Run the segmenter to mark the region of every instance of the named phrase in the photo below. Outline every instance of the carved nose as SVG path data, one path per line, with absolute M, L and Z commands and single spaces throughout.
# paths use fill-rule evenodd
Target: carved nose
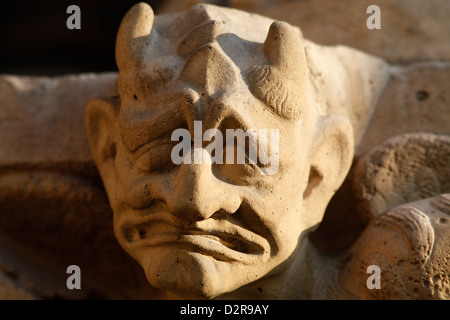
M 212 172 L 212 164 L 204 162 L 200 164 L 181 164 L 176 179 L 174 193 L 170 197 L 167 202 L 170 212 L 182 220 L 194 222 L 207 219 L 216 213 L 226 213 L 231 214 L 237 211 L 241 203 L 241 198 L 239 194 L 239 190 L 234 186 L 217 179 Z

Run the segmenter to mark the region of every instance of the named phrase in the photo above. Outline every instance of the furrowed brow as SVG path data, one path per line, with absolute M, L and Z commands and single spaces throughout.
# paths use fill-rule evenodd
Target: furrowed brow
M 131 111 L 120 120 L 120 134 L 123 142 L 128 149 L 133 153 L 143 145 L 151 141 L 159 138 L 169 133 L 182 126 L 184 121 L 180 115 L 176 106 L 173 106 L 169 109 L 162 110 L 138 111 Z

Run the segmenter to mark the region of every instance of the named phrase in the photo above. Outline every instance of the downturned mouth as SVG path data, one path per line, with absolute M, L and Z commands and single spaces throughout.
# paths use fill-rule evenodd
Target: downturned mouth
M 255 255 L 260 255 L 268 251 L 268 244 L 266 240 L 250 231 L 225 221 L 211 224 L 205 224 L 203 227 L 197 226 L 190 228 L 183 228 L 161 220 L 154 220 L 129 228 L 125 229 L 123 235 L 128 245 L 135 248 L 140 247 L 155 247 L 166 246 L 181 247 L 191 251 L 210 255 L 220 260 L 233 260 L 240 261 Z

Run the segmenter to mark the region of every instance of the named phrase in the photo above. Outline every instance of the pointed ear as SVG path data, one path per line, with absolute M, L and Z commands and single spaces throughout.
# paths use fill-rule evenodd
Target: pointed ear
M 332 197 L 343 182 L 350 169 L 354 154 L 354 143 L 353 130 L 349 121 L 342 116 L 332 115 L 320 117 L 315 136 L 315 141 L 312 147 L 312 151 L 310 159 L 310 172 L 307 187 L 303 195 L 309 213 L 317 212 L 322 216 L 315 217 L 311 217 L 312 222 L 311 226 L 321 221 L 323 213 Z
M 95 163 L 100 172 L 103 182 L 109 193 L 111 188 L 115 183 L 115 163 L 117 136 L 116 121 L 120 106 L 120 98 L 109 98 L 107 99 L 95 99 L 90 101 L 86 108 L 85 122 L 90 149 Z

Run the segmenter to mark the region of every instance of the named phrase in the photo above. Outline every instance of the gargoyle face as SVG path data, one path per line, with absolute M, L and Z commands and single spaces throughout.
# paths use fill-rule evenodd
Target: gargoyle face
M 339 153 L 351 151 L 351 142 L 344 151 L 328 145 L 341 141 L 339 125 L 330 122 L 327 130 L 317 125 L 320 117 L 308 103 L 307 67 L 300 32 L 288 24 L 250 15 L 239 11 L 203 5 L 195 6 L 183 14 L 159 17 L 155 22 L 151 7 L 138 3 L 124 18 L 117 38 L 116 57 L 120 72 L 119 89 L 121 106 L 101 101 L 92 102 L 88 108 L 88 134 L 94 158 L 102 176 L 114 214 L 115 234 L 123 248 L 142 265 L 150 283 L 156 287 L 195 297 L 216 297 L 267 276 L 282 272 L 296 249 L 302 231 L 320 221 L 323 210 L 306 204 L 316 202 L 315 195 L 331 196 L 336 183 L 340 184 L 351 161 Z M 195 148 L 206 160 L 216 156 L 207 151 L 210 144 L 216 142 L 215 152 L 237 156 L 238 152 L 233 139 L 217 143 L 217 136 L 208 134 L 220 132 L 224 137 L 229 130 L 270 133 L 270 137 L 250 134 L 249 144 L 241 149 L 245 155 L 266 145 L 268 154 L 277 155 L 277 170 L 272 174 L 263 174 L 270 163 L 258 160 L 241 163 L 225 161 L 185 161 L 176 165 L 173 160 L 173 149 L 180 141 L 173 141 L 173 131 L 184 128 L 193 137 L 199 134 L 203 139 Z M 332 170 L 314 159 L 333 159 L 335 153 L 337 159 Z M 261 31 L 253 32 L 255 20 L 267 26 L 265 40 Z M 321 182 L 329 171 L 335 177 L 325 186 Z M 326 147 L 327 154 L 312 146 L 313 142 Z M 313 139 L 320 127 L 321 139 Z

